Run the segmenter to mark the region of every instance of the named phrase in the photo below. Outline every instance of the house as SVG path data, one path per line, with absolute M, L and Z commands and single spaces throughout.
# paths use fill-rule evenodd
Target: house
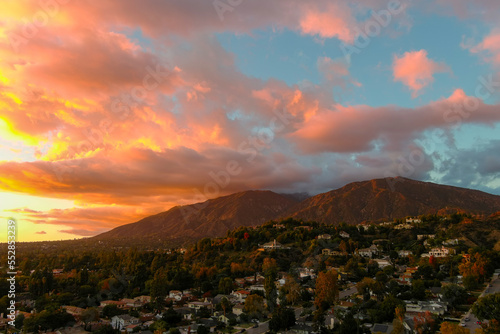
M 440 257 L 445 257 L 451 254 L 455 254 L 455 250 L 450 248 L 447 248 L 443 246 L 444 247 L 438 248 L 434 248 L 429 252 L 429 256 Z
M 292 333 L 299 334 L 309 334 L 313 332 L 313 328 L 311 326 L 304 324 L 299 324 L 292 326 L 290 330 Z
M 85 310 L 85 309 L 79 307 L 73 306 L 62 306 L 62 309 L 66 310 L 66 312 L 76 318 L 79 318 Z
M 378 265 L 381 269 L 385 267 L 389 266 L 392 264 L 388 261 L 390 260 L 384 259 L 373 259 L 373 261 L 377 262 Z
M 316 277 L 315 270 L 311 268 L 299 268 L 298 271 L 300 280 L 301 279 L 309 278 L 313 279 Z
M 459 240 L 457 239 L 448 239 L 450 240 L 443 241 L 443 243 L 442 244 L 446 246 L 454 245 L 458 245 L 459 244 Z
M 192 309 L 199 310 L 203 308 L 213 309 L 212 308 L 212 303 L 211 303 L 207 301 L 192 301 L 187 304 L 188 307 Z
M 100 302 L 100 306 L 103 307 L 110 305 L 115 305 L 120 309 L 124 309 L 126 305 L 125 303 L 121 301 L 107 300 L 106 301 L 102 301 Z
M 322 235 L 318 235 L 318 239 L 329 240 L 331 239 L 331 235 L 329 234 L 320 234 Z
M 182 299 L 183 295 L 183 293 L 181 291 L 177 290 L 171 290 L 169 293 L 168 297 L 177 301 L 180 301 Z
M 229 322 L 233 321 L 237 321 L 238 317 L 238 316 L 233 313 L 227 313 L 225 314 L 226 315 L 222 314 L 217 317 L 218 321 L 219 321 L 227 325 Z
M 431 239 L 435 238 L 435 235 L 433 234 L 423 234 L 421 235 L 417 235 L 417 240 L 421 240 L 425 238 Z
M 303 229 L 308 231 L 312 231 L 313 227 L 311 226 L 304 225 L 302 226 L 298 226 L 293 229 L 296 230 Z
M 407 218 L 406 221 L 406 223 L 422 223 L 422 220 L 417 218 Z
M 358 252 L 359 255 L 364 257 L 368 257 L 370 258 L 374 255 L 378 254 L 379 251 L 377 246 L 375 245 L 371 245 L 369 248 L 359 249 Z
M 371 329 L 370 329 L 372 333 L 386 333 L 388 334 L 392 332 L 393 330 L 393 325 L 388 323 L 386 324 L 375 323 Z
M 418 301 L 417 303 L 413 303 L 409 301 L 405 301 L 406 305 L 406 313 L 421 313 L 430 312 L 437 315 L 443 315 L 447 310 L 447 304 L 443 302 L 433 301 Z
M 406 257 L 412 255 L 412 251 L 410 250 L 399 250 L 398 252 L 398 256 L 401 257 Z
M 232 311 L 235 315 L 239 316 L 240 315 L 244 312 L 244 305 L 242 304 L 238 304 L 234 306 L 233 305 Z
M 63 273 L 64 270 L 62 269 L 53 269 L 52 272 L 54 276 L 58 276 Z
M 112 317 L 111 321 L 111 325 L 114 329 L 121 330 L 125 328 L 130 325 L 139 323 L 139 319 L 131 316 L 127 314 L 123 314 L 125 315 L 120 315 Z
M 340 231 L 339 236 L 340 234 L 340 237 L 344 238 L 348 238 L 350 237 L 349 233 L 348 233 L 344 231 Z
M 136 329 L 134 328 L 139 327 L 142 325 L 138 324 L 131 324 L 125 327 L 127 333 L 131 333 Z
M 283 245 L 276 241 L 276 239 L 274 239 L 274 241 L 263 244 L 262 247 L 265 250 L 279 249 L 283 249 L 284 248 Z
M 284 229 L 286 228 L 285 225 L 281 224 L 275 224 L 274 223 L 273 228 L 278 229 Z
M 244 302 L 244 301 L 250 294 L 250 292 L 245 290 L 240 290 L 236 291 L 234 291 L 230 294 L 238 301 L 236 302 Z
M 322 252 L 323 255 L 330 256 L 339 256 L 343 255 L 342 252 L 334 250 L 327 249 L 323 249 Z
M 399 224 L 394 227 L 394 229 L 400 230 L 403 229 L 412 229 L 414 228 L 411 224 L 405 223 L 401 223 L 403 224 Z

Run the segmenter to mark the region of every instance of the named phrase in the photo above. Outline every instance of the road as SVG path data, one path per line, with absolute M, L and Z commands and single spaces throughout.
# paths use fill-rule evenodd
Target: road
M 253 334 L 261 334 L 267 332 L 269 329 L 269 321 L 267 321 L 263 323 L 259 323 L 259 326 L 256 328 L 248 328 L 246 331 L 246 333 Z
M 471 333 L 474 333 L 475 330 L 481 326 L 476 323 L 478 321 L 477 317 L 471 312 L 471 309 L 462 317 L 461 321 L 466 323 L 466 328 L 470 329 Z M 489 294 L 492 294 L 500 292 L 500 281 L 498 277 L 499 276 L 494 276 L 494 277 L 490 283 L 481 294 L 479 298 Z M 470 321 L 466 322 L 464 321 L 465 317 L 470 319 Z
M 348 297 L 358 292 L 356 286 L 352 286 L 352 287 L 345 290 L 340 291 L 339 294 L 339 298 L 342 299 L 346 297 Z

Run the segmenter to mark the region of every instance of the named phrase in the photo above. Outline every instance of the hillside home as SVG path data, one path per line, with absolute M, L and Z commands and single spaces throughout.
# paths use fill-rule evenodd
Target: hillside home
M 440 257 L 445 257 L 452 254 L 455 254 L 455 250 L 450 248 L 447 248 L 443 246 L 444 247 L 438 248 L 434 248 L 429 252 L 429 256 Z
M 344 238 L 348 238 L 350 237 L 349 233 L 348 233 L 344 231 L 340 231 L 339 236 L 340 234 L 340 237 Z
M 318 235 L 318 239 L 329 240 L 331 239 L 331 235 L 329 234 L 320 234 L 322 235 Z

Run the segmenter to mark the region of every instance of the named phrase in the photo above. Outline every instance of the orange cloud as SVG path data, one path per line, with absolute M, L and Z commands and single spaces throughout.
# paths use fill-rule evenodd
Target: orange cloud
M 427 50 L 421 50 L 419 51 L 414 51 L 406 52 L 400 57 L 395 54 L 393 61 L 393 71 L 394 81 L 400 81 L 412 91 L 412 97 L 418 96 L 421 90 L 430 84 L 434 81 L 434 74 L 442 72 L 446 72 L 450 71 L 448 66 L 445 64 L 436 62 L 428 58 Z

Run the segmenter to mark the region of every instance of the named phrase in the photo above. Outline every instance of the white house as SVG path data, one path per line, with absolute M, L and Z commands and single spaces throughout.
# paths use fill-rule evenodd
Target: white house
M 434 248 L 429 252 L 429 256 L 440 257 L 445 257 L 451 254 L 455 254 L 455 250 L 450 248 L 447 248 L 443 246 L 444 247 L 438 248 Z
M 342 231 L 339 233 L 340 237 L 344 238 L 348 238 L 350 237 L 349 233 L 345 232 L 346 231 Z
M 422 220 L 417 218 L 407 218 L 406 221 L 406 223 L 422 223 Z
M 263 248 L 267 250 L 272 249 L 280 249 L 284 248 L 283 245 L 276 241 L 276 238 L 274 241 L 263 244 L 262 247 Z
M 331 235 L 329 234 L 320 234 L 322 235 L 318 235 L 318 239 L 322 239 L 327 240 L 331 239 Z
M 139 319 L 131 316 L 127 314 L 123 314 L 125 315 L 120 315 L 112 317 L 111 321 L 111 325 L 114 329 L 121 330 L 130 325 L 137 324 L 139 323 Z
M 168 298 L 175 299 L 173 300 L 180 301 L 182 299 L 183 295 L 183 293 L 181 291 L 177 290 L 171 290 L 169 293 Z
M 406 257 L 412 255 L 412 251 L 410 250 L 399 250 L 398 253 L 399 257 Z

